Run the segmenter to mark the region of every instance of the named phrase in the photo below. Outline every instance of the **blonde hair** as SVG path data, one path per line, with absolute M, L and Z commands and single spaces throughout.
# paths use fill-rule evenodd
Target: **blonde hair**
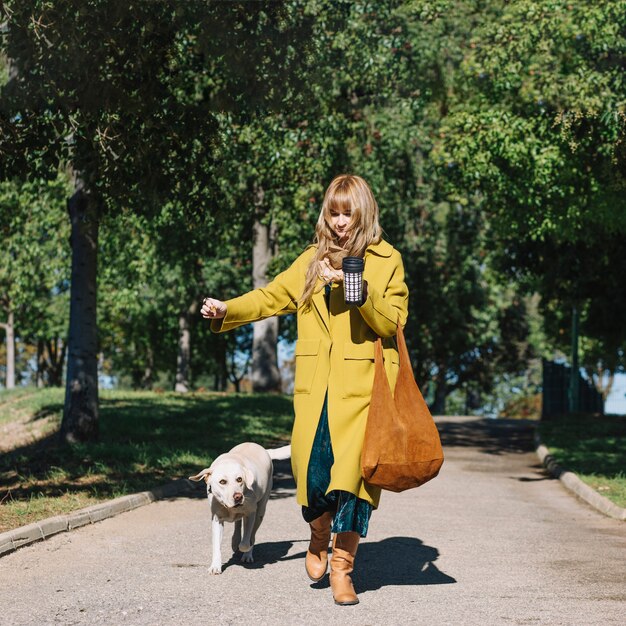
M 340 269 L 342 260 L 346 256 L 363 257 L 367 246 L 380 242 L 382 231 L 379 222 L 379 208 L 370 188 L 364 179 L 355 175 L 343 174 L 335 177 L 327 188 L 315 230 L 316 251 L 307 270 L 304 289 L 301 299 L 302 304 L 309 307 L 314 294 L 319 272 L 319 263 L 326 257 L 335 269 Z M 330 217 L 332 211 L 341 212 L 351 210 L 351 218 L 347 241 L 343 247 L 338 244 L 338 238 L 331 226 Z

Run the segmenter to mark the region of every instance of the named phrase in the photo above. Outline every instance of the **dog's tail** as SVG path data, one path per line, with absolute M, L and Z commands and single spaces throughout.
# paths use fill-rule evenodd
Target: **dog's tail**
M 285 460 L 291 458 L 291 444 L 279 448 L 271 449 L 267 450 L 271 459 L 273 460 Z

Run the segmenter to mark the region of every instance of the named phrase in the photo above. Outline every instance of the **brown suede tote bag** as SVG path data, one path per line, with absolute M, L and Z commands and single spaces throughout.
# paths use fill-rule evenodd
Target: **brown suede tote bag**
M 437 476 L 443 462 L 443 452 L 437 428 L 414 378 L 402 328 L 398 323 L 397 338 L 399 357 L 399 372 L 393 397 L 383 363 L 382 341 L 379 337 L 375 344 L 375 375 L 361 458 L 362 476 L 367 483 L 389 491 L 399 492 L 419 486 Z

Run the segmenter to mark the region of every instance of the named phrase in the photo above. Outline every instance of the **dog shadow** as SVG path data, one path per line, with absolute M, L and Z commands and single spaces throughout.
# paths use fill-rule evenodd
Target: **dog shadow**
M 254 563 L 242 563 L 241 560 L 242 553 L 238 551 L 231 555 L 230 559 L 223 565 L 223 571 L 232 565 L 245 567 L 247 569 L 261 569 L 268 565 L 271 565 L 286 559 L 285 558 L 294 543 L 293 541 L 282 541 L 278 542 L 265 542 L 254 545 Z

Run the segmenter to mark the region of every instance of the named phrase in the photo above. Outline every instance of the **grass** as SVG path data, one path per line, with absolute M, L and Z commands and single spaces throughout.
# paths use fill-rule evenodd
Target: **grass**
M 25 387 L 9 390 L 0 391 L 0 427 L 24 417 L 33 423 L 53 414 L 60 416 L 63 407 L 64 395 L 64 389 L 56 388 L 39 389 Z
M 615 415 L 600 416 L 579 414 L 553 418 L 540 423 L 540 432 L 542 439 L 559 465 L 575 473 L 586 483 L 619 506 L 626 507 L 626 417 Z
M 31 426 L 45 417 L 47 426 L 38 439 L 21 444 L 0 456 L 0 532 L 51 516 L 69 512 L 114 497 L 147 489 L 196 472 L 209 465 L 217 455 L 244 441 L 253 441 L 266 445 L 288 440 L 293 418 L 291 400 L 285 396 L 258 394 L 185 394 L 118 391 L 103 391 L 100 398 L 100 435 L 98 443 L 59 445 L 56 433 L 61 420 L 63 389 L 31 390 L 0 394 L 0 432 L 16 420 Z

